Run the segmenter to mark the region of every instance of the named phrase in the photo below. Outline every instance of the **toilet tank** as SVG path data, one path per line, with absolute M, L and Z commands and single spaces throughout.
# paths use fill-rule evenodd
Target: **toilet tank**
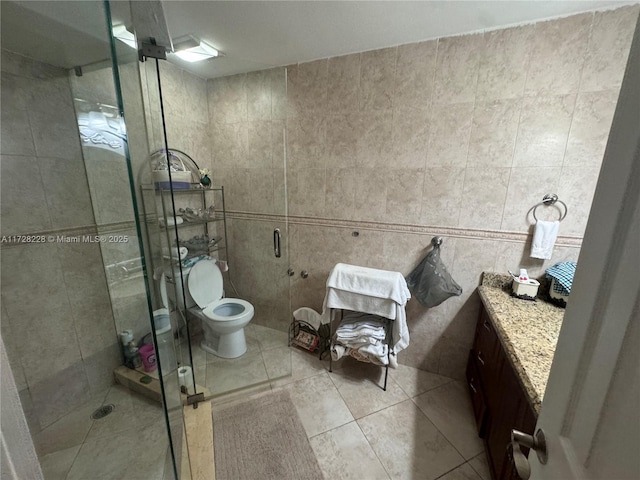
M 187 305 L 186 308 L 191 308 L 197 305 L 188 290 L 188 277 L 191 267 L 183 267 L 182 270 L 183 281 L 179 282 L 180 276 L 180 270 L 178 266 L 175 266 L 171 269 L 166 269 L 164 275 L 165 275 L 167 295 L 169 300 L 172 305 L 177 305 L 181 308 L 184 308 L 183 297 L 183 284 L 185 288 L 184 292 Z M 175 290 L 173 284 L 175 280 Z

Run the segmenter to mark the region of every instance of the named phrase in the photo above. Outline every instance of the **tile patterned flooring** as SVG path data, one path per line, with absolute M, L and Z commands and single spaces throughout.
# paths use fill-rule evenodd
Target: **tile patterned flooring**
M 193 355 L 196 378 L 204 378 L 214 397 L 213 404 L 245 399 L 254 392 L 288 389 L 326 479 L 392 479 L 491 480 L 482 444 L 476 433 L 472 409 L 464 384 L 449 378 L 401 365 L 396 370 L 390 369 L 387 392 L 381 390 L 384 372 L 382 368 L 348 358 L 334 363 L 332 373 L 328 372 L 328 361 L 320 361 L 315 355 L 287 346 L 287 334 L 253 324 L 247 331 L 248 352 L 239 360 L 224 360 L 207 354 L 194 344 Z M 93 421 L 88 417 L 95 406 L 87 407 L 67 416 L 34 438 L 46 480 L 98 479 L 162 480 L 171 476 L 165 464 L 167 443 L 162 411 L 157 403 L 129 393 L 120 386 L 114 386 L 104 395 L 103 402 L 116 404 L 116 411 L 104 419 Z

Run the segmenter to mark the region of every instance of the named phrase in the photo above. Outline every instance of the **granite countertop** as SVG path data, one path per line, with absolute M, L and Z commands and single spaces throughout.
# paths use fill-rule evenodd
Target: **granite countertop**
M 533 408 L 539 414 L 565 310 L 539 298 L 536 302 L 519 299 L 511 296 L 511 276 L 484 272 L 482 285 L 478 289 L 482 301 L 495 326 L 505 351 L 521 381 Z M 545 286 L 541 285 L 539 296 Z

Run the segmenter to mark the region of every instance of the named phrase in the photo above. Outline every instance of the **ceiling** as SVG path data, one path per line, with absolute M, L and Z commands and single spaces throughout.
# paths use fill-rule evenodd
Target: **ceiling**
M 162 2 L 171 38 L 194 35 L 224 52 L 224 57 L 191 64 L 169 55 L 170 61 L 204 78 L 223 76 L 413 42 L 530 22 L 592 10 L 613 8 L 638 1 L 571 0 L 563 1 L 318 1 L 218 1 L 166 0 Z M 50 63 L 69 68 L 108 58 L 109 51 L 105 41 L 104 14 L 99 1 L 70 2 L 66 1 L 12 1 L 2 0 L 2 47 Z M 111 6 L 114 23 L 130 24 L 128 1 L 114 1 Z

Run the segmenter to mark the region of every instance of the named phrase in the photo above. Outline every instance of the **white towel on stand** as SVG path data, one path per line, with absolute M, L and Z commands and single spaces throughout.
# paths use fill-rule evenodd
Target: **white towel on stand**
M 552 257 L 553 250 L 558 234 L 560 221 L 538 221 L 535 225 L 530 257 L 544 259 L 551 259 Z

